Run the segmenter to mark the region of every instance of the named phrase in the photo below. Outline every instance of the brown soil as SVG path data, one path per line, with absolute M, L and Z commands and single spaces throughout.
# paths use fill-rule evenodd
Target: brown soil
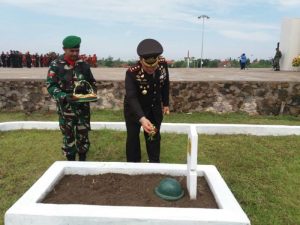
M 186 187 L 186 177 L 172 177 L 179 181 L 184 189 L 185 193 L 184 197 L 182 199 L 175 201 L 168 201 L 161 199 L 155 195 L 154 188 L 159 184 L 160 180 L 168 176 L 165 175 L 152 174 L 144 175 L 130 175 L 107 173 L 109 174 L 83 176 L 79 175 L 65 175 L 54 188 L 46 197 L 42 202 L 44 203 L 67 204 L 109 205 L 112 206 L 143 206 L 166 207 L 202 208 L 218 208 L 218 207 L 204 177 L 198 177 L 197 188 L 197 200 L 190 200 L 188 194 Z

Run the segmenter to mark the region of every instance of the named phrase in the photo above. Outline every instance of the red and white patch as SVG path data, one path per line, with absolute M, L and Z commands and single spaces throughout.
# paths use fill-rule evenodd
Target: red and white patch
M 54 77 L 56 75 L 53 71 L 49 71 L 48 73 L 48 77 Z

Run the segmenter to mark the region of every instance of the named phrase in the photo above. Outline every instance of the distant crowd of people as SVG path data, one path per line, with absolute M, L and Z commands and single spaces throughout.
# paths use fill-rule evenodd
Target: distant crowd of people
M 0 58 L 0 66 L 2 67 L 17 68 L 28 67 L 26 68 L 37 67 L 47 67 L 49 66 L 51 61 L 52 61 L 58 57 L 58 54 L 53 52 L 52 53 L 42 54 L 30 54 L 30 52 L 28 52 L 24 54 L 22 52 L 14 50 L 9 51 L 11 52 L 6 52 L 6 53 L 2 51 Z
M 79 56 L 82 60 L 86 62 L 92 67 L 97 67 L 97 58 L 96 54 L 93 54 L 93 56 L 89 55 L 88 56 L 84 54 Z
M 0 57 L 0 67 L 17 68 L 21 68 L 25 67 L 29 68 L 34 67 L 49 67 L 50 63 L 54 60 L 59 57 L 59 53 L 52 52 L 45 54 L 30 54 L 30 52 L 25 53 L 25 54 L 19 51 L 14 50 L 10 50 L 10 51 L 5 53 L 3 50 Z M 88 63 L 92 67 L 97 67 L 97 58 L 96 54 L 86 56 L 88 55 L 82 54 L 84 55 L 80 55 L 80 58 L 84 61 Z

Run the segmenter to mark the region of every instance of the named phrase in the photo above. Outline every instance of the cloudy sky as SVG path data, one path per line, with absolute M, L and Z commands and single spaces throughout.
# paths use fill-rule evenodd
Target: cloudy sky
M 96 53 L 100 58 L 110 56 L 123 59 L 136 59 L 136 45 L 145 38 L 153 38 L 159 40 L 164 46 L 164 56 L 169 59 L 182 59 L 189 51 L 191 56 L 200 58 L 201 54 L 202 21 L 198 19 L 198 15 L 207 15 L 211 18 L 205 21 L 204 44 L 203 57 L 223 59 L 230 57 L 237 58 L 243 51 L 251 58 L 271 58 L 274 54 L 276 44 L 280 39 L 280 31 L 282 20 L 286 18 L 299 18 L 300 0 L 153 0 L 149 1 L 135 0 L 79 0 L 75 1 L 67 0 L 0 0 L 0 51 L 7 51 L 11 49 L 42 53 L 53 51 L 61 53 L 61 42 L 64 37 L 71 34 L 80 36 L 82 39 L 81 52 L 89 54 Z

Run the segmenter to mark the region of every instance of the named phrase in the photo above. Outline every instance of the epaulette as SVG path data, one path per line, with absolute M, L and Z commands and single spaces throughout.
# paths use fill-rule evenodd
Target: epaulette
M 159 62 L 162 63 L 166 63 L 166 59 L 165 58 L 161 56 L 160 58 L 159 56 Z
M 128 71 L 131 72 L 135 72 L 140 70 L 141 68 L 141 66 L 137 64 L 137 65 L 132 66 L 128 68 Z
M 63 59 L 57 59 L 54 61 L 57 61 L 57 63 L 63 64 L 67 62 Z
M 59 65 L 57 64 L 61 62 L 57 59 L 56 59 L 54 60 L 50 63 L 49 67 L 53 66 L 56 67 Z

